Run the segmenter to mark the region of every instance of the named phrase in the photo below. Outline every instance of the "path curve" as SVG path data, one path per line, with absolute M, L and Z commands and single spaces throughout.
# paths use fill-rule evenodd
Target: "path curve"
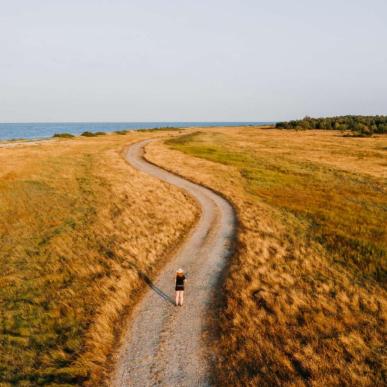
M 235 233 L 235 217 L 233 209 L 226 200 L 209 189 L 193 183 L 164 170 L 148 162 L 143 158 L 144 146 L 153 140 L 145 140 L 131 146 L 126 155 L 128 162 L 135 168 L 147 174 L 185 190 L 196 199 L 202 210 L 200 219 L 178 251 L 160 273 L 154 283 L 149 284 L 149 289 L 133 311 L 133 317 L 120 352 L 113 381 L 113 386 L 209 386 L 207 356 L 202 347 L 202 336 L 205 326 L 205 319 L 213 301 L 216 287 L 230 251 L 231 241 Z M 174 306 L 174 278 L 176 269 L 180 267 L 184 268 L 187 279 L 185 295 L 185 303 L 182 308 Z

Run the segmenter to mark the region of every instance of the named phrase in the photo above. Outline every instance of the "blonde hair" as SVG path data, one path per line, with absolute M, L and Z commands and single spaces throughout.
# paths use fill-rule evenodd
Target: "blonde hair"
M 176 274 L 182 276 L 180 275 L 184 275 L 184 273 L 183 269 L 179 268 L 176 272 Z

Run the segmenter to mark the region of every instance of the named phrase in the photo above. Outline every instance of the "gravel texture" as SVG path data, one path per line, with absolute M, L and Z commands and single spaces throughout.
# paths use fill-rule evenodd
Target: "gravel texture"
M 235 233 L 235 216 L 232 207 L 225 199 L 208 189 L 188 181 L 147 162 L 143 157 L 144 147 L 151 139 L 132 145 L 128 150 L 127 159 L 132 166 L 145 173 L 182 189 L 196 199 L 202 210 L 200 219 L 183 244 L 160 273 L 155 281 L 146 285 L 149 289 L 133 311 L 133 317 L 120 352 L 112 382 L 112 386 L 209 386 L 209 360 L 203 335 L 206 325 L 206 320 L 216 293 L 220 278 L 230 252 L 231 241 Z M 183 307 L 174 305 L 174 286 L 175 272 L 180 267 L 184 269 L 187 278 Z

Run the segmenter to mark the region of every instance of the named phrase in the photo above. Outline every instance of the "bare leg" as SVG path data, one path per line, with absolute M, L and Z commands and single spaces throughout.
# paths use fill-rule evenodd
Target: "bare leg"
M 179 292 L 180 294 L 180 305 L 182 306 L 183 305 L 184 297 L 184 291 Z
M 181 292 L 177 291 L 176 290 L 175 302 L 177 307 L 179 304 L 179 293 Z
M 176 292 L 178 293 L 178 303 L 176 304 L 180 305 L 181 291 Z

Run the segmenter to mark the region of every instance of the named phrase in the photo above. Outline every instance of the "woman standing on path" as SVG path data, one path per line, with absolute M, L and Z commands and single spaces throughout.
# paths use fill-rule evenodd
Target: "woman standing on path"
M 176 273 L 176 281 L 175 285 L 176 295 L 176 306 L 180 305 L 182 306 L 183 305 L 184 293 L 184 287 L 185 277 L 184 273 L 182 269 L 178 269 L 178 271 Z

